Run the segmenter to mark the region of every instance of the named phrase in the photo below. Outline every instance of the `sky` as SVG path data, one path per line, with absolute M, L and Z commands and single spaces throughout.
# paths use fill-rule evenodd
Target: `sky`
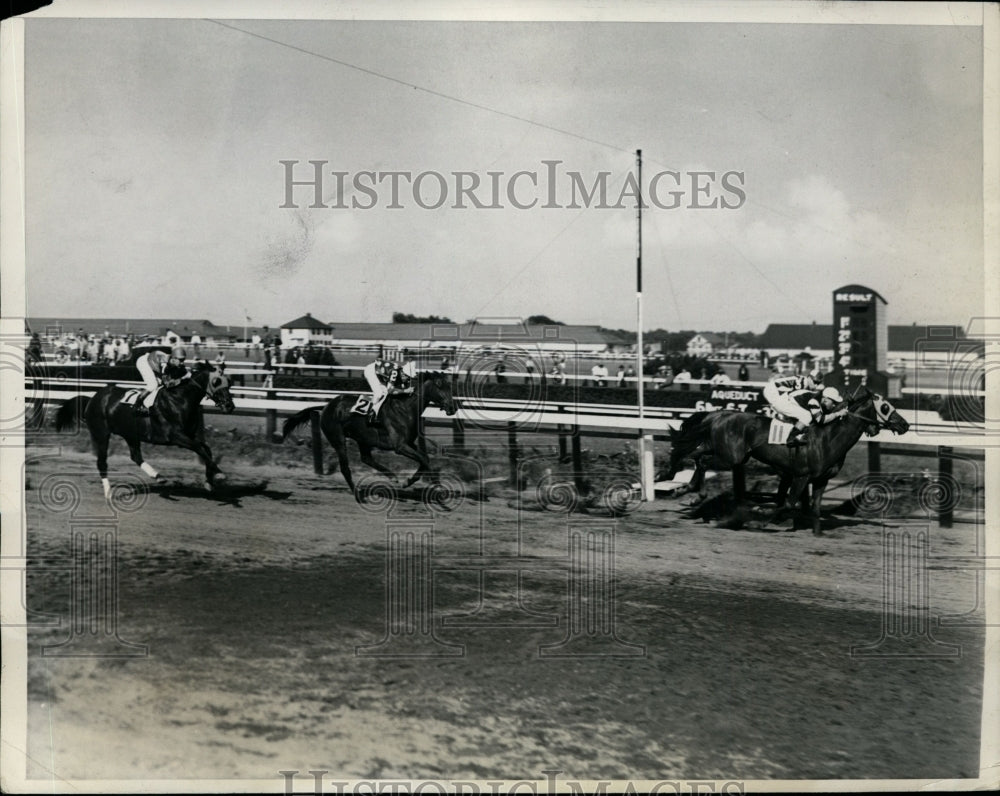
M 831 291 L 852 282 L 873 288 L 889 301 L 889 322 L 962 324 L 983 313 L 982 40 L 980 27 L 803 24 L 414 22 L 29 19 L 25 28 L 28 316 L 204 318 L 222 324 L 280 324 L 308 312 L 325 321 L 389 321 L 394 311 L 454 318 L 517 318 L 542 313 L 564 322 L 635 329 L 637 218 L 632 193 L 617 207 L 570 207 L 570 171 L 589 185 L 606 173 L 612 206 L 636 167 L 635 149 L 642 149 L 644 181 L 663 170 L 681 174 L 682 206 L 669 209 L 672 176 L 660 178 L 661 205 L 642 212 L 644 328 L 763 331 L 768 323 L 831 322 Z M 449 199 L 440 209 L 423 209 L 404 182 L 398 209 L 390 208 L 388 182 L 378 184 L 378 201 L 350 185 L 364 171 L 436 172 L 444 177 Z M 472 172 L 488 187 L 489 172 L 499 172 L 500 208 L 454 207 L 454 172 Z M 296 161 L 294 179 L 311 178 L 310 160 L 326 161 L 322 188 L 325 208 L 311 208 L 313 188 L 293 187 L 294 208 L 286 207 L 285 160 Z M 557 161 L 557 207 L 546 208 L 545 161 Z M 535 174 L 542 189 L 521 176 L 512 195 L 531 210 L 514 207 L 505 190 L 520 170 Z M 707 193 L 693 194 L 690 172 L 714 172 Z M 432 204 L 440 189 L 433 174 L 422 182 L 424 204 Z M 725 172 L 737 172 L 745 198 L 720 186 Z M 346 172 L 345 192 L 338 193 L 333 171 Z M 691 208 L 716 199 L 738 207 Z M 476 194 L 491 205 L 489 188 Z

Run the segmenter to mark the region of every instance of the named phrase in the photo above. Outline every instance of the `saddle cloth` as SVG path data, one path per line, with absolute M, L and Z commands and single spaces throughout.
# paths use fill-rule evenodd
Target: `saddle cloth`
M 371 399 L 366 396 L 360 395 L 352 407 L 350 412 L 362 415 L 367 415 L 372 405 Z
M 786 444 L 791 430 L 795 425 L 775 418 L 771 422 L 768 440 L 768 444 L 782 445 Z
M 120 403 L 128 405 L 134 405 L 141 392 L 139 389 L 128 389 L 121 399 Z

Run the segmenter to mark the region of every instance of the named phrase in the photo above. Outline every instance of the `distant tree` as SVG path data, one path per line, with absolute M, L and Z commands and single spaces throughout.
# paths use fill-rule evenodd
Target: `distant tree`
M 446 317 L 433 315 L 425 316 L 419 316 L 407 313 L 394 312 L 392 316 L 392 323 L 454 323 L 451 319 Z
M 526 323 L 530 325 L 565 325 L 563 322 L 554 320 L 546 315 L 532 315 L 527 318 Z

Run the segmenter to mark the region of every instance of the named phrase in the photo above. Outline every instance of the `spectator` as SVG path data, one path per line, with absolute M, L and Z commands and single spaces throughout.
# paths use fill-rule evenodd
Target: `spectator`
M 591 374 L 594 379 L 595 386 L 601 387 L 605 386 L 608 375 L 607 368 L 601 363 L 596 363 L 591 369 Z
M 692 376 L 689 370 L 685 366 L 673 379 L 674 383 L 684 383 L 692 381 Z
M 324 346 L 321 351 L 320 360 L 320 364 L 331 367 L 336 366 L 339 364 L 332 351 L 331 347 L 327 346 Z
M 620 389 L 626 386 L 626 373 L 624 365 L 619 365 L 617 371 L 616 375 L 617 385 Z
M 269 346 L 264 346 L 264 370 L 270 370 L 272 366 L 272 348 Z
M 710 380 L 710 384 L 717 385 L 731 382 L 730 378 L 724 369 L 720 368 L 716 374 L 714 374 Z
M 535 363 L 533 358 L 529 356 L 524 363 L 526 374 L 529 379 L 534 376 L 535 370 Z
M 494 369 L 497 384 L 507 383 L 506 377 L 503 375 L 506 371 L 505 355 L 502 354 Z
M 738 380 L 742 382 L 749 381 L 749 371 L 747 365 L 744 363 L 740 365 L 738 373 Z
M 451 365 L 450 358 L 446 355 L 442 357 L 440 367 L 441 372 L 448 372 Z
M 200 358 L 200 350 L 202 341 L 200 335 L 195 331 L 191 336 L 190 341 L 193 349 L 193 353 L 195 358 Z
M 220 351 L 217 354 L 214 365 L 218 368 L 224 368 L 226 364 L 226 360 L 224 352 Z
M 41 363 L 43 359 L 42 345 L 38 332 L 32 334 L 27 350 L 27 360 L 29 363 L 34 362 Z

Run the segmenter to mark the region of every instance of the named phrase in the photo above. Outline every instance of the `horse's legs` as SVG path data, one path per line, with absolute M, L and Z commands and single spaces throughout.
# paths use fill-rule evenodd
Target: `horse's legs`
M 733 465 L 732 476 L 734 491 L 734 499 L 739 506 L 744 503 L 746 499 L 745 465 L 741 463 Z
M 813 522 L 813 533 L 818 536 L 822 535 L 821 522 L 821 503 L 824 491 L 828 483 L 828 479 L 824 479 L 813 484 L 813 492 L 811 504 L 811 510 Z
M 338 458 L 339 468 L 349 488 L 356 494 L 348 457 L 346 439 L 339 421 L 324 409 L 320 423 L 321 429 L 329 442 L 334 449 Z
M 416 470 L 404 484 L 404 488 L 411 486 L 423 475 L 430 472 L 430 462 L 427 456 L 418 449 L 406 443 L 400 445 L 396 448 L 396 452 L 417 462 L 418 466 Z M 437 480 L 436 477 L 432 480 Z
M 787 512 L 792 512 L 794 517 L 794 511 L 800 499 L 803 489 L 807 486 L 809 477 L 808 475 L 791 477 L 787 497 L 783 503 L 779 503 L 772 515 L 768 518 L 767 523 L 777 522 L 779 518 Z
M 131 438 L 127 437 L 126 439 L 130 452 L 130 459 L 151 477 L 155 479 L 159 477 L 158 472 L 149 463 L 145 462 L 142 454 L 139 440 L 136 438 Z
M 92 441 L 97 458 L 97 466 L 102 483 L 103 490 L 106 498 L 110 498 L 110 483 L 108 477 L 108 463 L 107 461 L 110 437 L 110 432 L 106 429 L 97 430 L 91 429 L 90 432 Z
M 192 438 L 182 434 L 175 434 L 170 438 L 171 443 L 195 452 L 206 466 L 206 480 L 205 485 L 208 490 L 212 489 L 216 477 L 222 474 L 220 469 L 214 460 L 210 449 L 203 440 Z M 144 471 L 147 466 L 143 466 Z
M 372 448 L 368 446 L 359 443 L 360 456 L 363 463 L 383 474 L 395 479 L 396 477 L 395 473 L 385 466 L 377 462 L 372 455 Z

